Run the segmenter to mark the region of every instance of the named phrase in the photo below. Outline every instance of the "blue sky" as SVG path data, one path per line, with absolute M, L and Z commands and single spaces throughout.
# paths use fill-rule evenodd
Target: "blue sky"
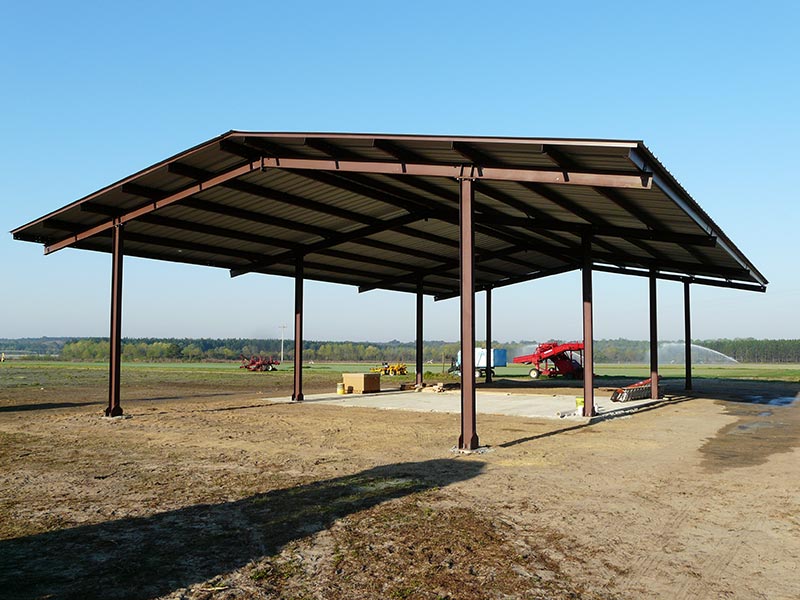
M 694 2 L 663 3 L 599 2 L 354 2 L 238 3 L 205 2 L 69 3 L 6 3 L 0 38 L 1 230 L 6 232 L 151 164 L 230 129 L 273 131 L 333 131 L 642 139 L 771 282 L 766 294 L 693 286 L 693 337 L 800 337 L 797 231 L 800 220 L 797 187 L 800 72 L 799 7 L 793 2 Z M 231 280 L 226 271 L 126 258 L 123 336 L 279 337 L 279 325 L 292 323 L 292 281 L 253 274 Z M 0 274 L 3 284 L 0 337 L 108 335 L 110 256 L 68 249 L 44 258 L 41 246 L 15 241 L 7 233 L 0 236 Z M 413 296 L 378 292 L 359 295 L 354 287 L 309 283 L 306 292 L 306 335 L 309 339 L 408 340 L 414 337 Z M 580 338 L 580 281 L 575 273 L 495 291 L 494 338 L 501 340 Z M 647 338 L 647 280 L 596 274 L 595 330 L 597 338 Z M 683 334 L 681 284 L 659 283 L 659 337 L 678 340 Z M 458 304 L 426 301 L 426 339 L 457 339 Z

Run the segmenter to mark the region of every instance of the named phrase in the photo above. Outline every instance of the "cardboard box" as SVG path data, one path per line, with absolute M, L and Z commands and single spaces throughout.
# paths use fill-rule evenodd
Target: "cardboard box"
M 346 393 L 371 393 L 380 391 L 380 373 L 343 373 L 343 382 Z

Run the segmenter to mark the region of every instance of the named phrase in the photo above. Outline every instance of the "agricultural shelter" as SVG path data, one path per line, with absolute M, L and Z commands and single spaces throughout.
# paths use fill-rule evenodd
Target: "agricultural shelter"
M 592 272 L 603 271 L 649 278 L 652 395 L 658 396 L 657 373 L 656 280 L 683 281 L 685 302 L 686 386 L 691 389 L 689 288 L 693 283 L 765 292 L 767 281 L 641 141 L 306 133 L 267 133 L 231 131 L 161 162 L 12 231 L 15 239 L 42 243 L 46 254 L 70 247 L 111 253 L 111 352 L 108 415 L 121 415 L 120 374 L 123 255 L 211 266 L 230 270 L 232 277 L 254 272 L 295 278 L 295 352 L 293 400 L 302 401 L 303 281 L 308 279 L 359 286 L 361 293 L 378 288 L 416 294 L 417 378 L 422 376 L 423 294 L 440 299 L 461 297 L 461 449 L 476 449 L 479 444 L 475 415 L 475 292 L 486 292 L 486 340 L 491 341 L 491 291 L 495 288 L 575 270 L 582 270 L 585 417 L 593 415 Z

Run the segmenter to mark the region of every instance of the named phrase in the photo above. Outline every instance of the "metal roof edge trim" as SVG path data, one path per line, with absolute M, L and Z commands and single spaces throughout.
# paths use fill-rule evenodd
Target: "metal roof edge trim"
M 398 134 L 364 133 L 322 132 L 267 132 L 236 130 L 231 130 L 228 135 L 235 136 L 271 137 L 314 138 L 365 139 L 377 139 L 407 141 L 469 141 L 489 143 L 497 142 L 502 143 L 579 145 L 601 147 L 635 148 L 642 144 L 641 140 L 600 139 L 592 138 L 541 138 L 486 136 L 442 135 L 434 134 Z
M 717 236 L 717 243 L 727 252 L 762 285 L 766 286 L 768 281 L 704 210 L 699 205 L 688 192 L 674 177 L 644 143 L 640 142 L 637 149 L 630 151 L 631 159 L 640 169 L 644 170 L 649 167 L 658 172 L 653 172 L 653 183 L 657 186 L 677 204 L 708 234 Z M 640 156 L 637 150 L 641 151 L 645 156 Z
M 233 131 L 228 131 L 211 139 L 196 145 L 142 169 L 135 173 L 106 186 L 79 199 L 74 201 L 69 204 L 10 231 L 13 235 L 31 226 L 35 225 L 69 210 L 100 195 L 154 171 L 170 163 L 194 153 L 220 141 L 230 136 Z

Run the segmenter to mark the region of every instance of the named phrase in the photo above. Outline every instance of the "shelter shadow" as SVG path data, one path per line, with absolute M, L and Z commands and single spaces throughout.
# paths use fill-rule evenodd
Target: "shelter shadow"
M 276 553 L 287 543 L 329 527 L 336 519 L 396 498 L 475 477 L 483 470 L 484 462 L 439 458 L 427 461 L 380 466 L 352 475 L 274 491 L 223 504 L 199 505 L 139 518 L 132 518 L 34 535 L 0 542 L 0 589 L 6 599 L 23 599 L 46 597 L 85 599 L 154 598 L 225 573 Z

